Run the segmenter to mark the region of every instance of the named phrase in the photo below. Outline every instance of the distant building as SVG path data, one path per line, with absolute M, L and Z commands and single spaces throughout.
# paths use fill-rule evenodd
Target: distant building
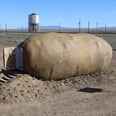
M 30 14 L 29 13 L 28 20 L 28 31 L 31 32 L 38 32 L 39 30 L 39 15 L 38 15 L 34 13 Z

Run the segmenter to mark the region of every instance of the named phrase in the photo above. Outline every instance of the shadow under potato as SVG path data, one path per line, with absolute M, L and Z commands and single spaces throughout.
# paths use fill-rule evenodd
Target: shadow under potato
M 99 88 L 93 88 L 88 87 L 78 90 L 80 92 L 84 92 L 93 93 L 98 92 L 102 92 L 103 90 Z

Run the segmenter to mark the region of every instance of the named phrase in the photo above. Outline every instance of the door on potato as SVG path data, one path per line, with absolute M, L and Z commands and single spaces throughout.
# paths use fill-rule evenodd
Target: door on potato
M 7 70 L 16 69 L 23 70 L 23 66 L 22 59 L 23 48 L 17 47 L 7 47 L 3 49 L 3 61 L 4 69 Z

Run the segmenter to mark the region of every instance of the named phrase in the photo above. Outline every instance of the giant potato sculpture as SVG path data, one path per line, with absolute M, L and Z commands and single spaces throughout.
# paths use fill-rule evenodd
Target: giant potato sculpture
M 99 37 L 97 37 L 93 35 L 79 33 L 81 34 L 65 34 L 51 33 L 47 33 L 45 34 L 41 34 L 32 36 L 26 39 L 20 46 L 24 47 L 23 48 L 23 63 L 24 71 L 29 74 L 38 78 L 49 79 L 55 79 L 53 80 L 67 78 L 73 76 L 84 74 L 88 74 L 92 72 L 96 72 L 106 70 L 108 67 L 110 63 L 112 56 L 112 49 L 110 45 L 104 40 Z

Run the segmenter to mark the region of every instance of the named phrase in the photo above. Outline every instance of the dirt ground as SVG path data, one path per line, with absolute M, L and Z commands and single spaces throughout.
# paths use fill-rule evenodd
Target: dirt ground
M 114 51 L 113 54 L 113 58 L 110 66 L 109 73 L 108 71 L 103 73 L 104 74 L 94 74 L 85 76 L 75 77 L 59 81 L 44 81 L 35 79 L 28 75 L 22 75 L 17 79 L 16 79 L 9 83 L 4 85 L 2 90 L 0 92 L 0 116 L 116 116 L 116 63 L 116 51 Z M 3 67 L 2 62 L 2 46 L 0 46 L 0 69 L 4 68 Z
M 46 94 L 44 89 L 41 89 L 45 92 L 41 93 L 43 92 L 39 93 L 41 94 L 45 93 L 43 98 L 36 100 L 35 100 L 28 98 L 27 102 L 23 102 L 25 101 L 18 103 L 20 102 L 14 103 L 5 103 L 1 102 L 0 105 L 0 116 L 56 116 L 54 115 L 59 116 L 115 116 L 116 114 L 116 75 L 112 74 L 111 75 L 106 78 L 104 78 L 100 83 L 94 81 L 98 81 L 97 79 L 93 80 L 91 78 L 93 77 L 89 77 L 88 80 L 86 78 L 84 81 L 80 81 L 80 84 L 78 81 L 71 83 L 70 84 L 71 80 L 66 83 L 70 85 L 70 86 L 66 87 L 64 83 L 64 86 L 63 83 L 59 82 L 61 84 L 60 89 L 58 88 L 59 89 L 54 88 L 55 92 L 51 93 L 53 95 Z M 114 52 L 113 55 L 113 59 L 111 64 L 111 68 L 116 69 L 116 52 Z M 74 84 L 76 85 L 73 86 L 73 83 Z M 11 100 L 7 99 L 10 101 L 13 101 Z M 73 87 L 71 87 L 72 84 Z M 54 83 L 56 82 L 51 82 Z M 11 87 L 13 86 L 8 86 Z

